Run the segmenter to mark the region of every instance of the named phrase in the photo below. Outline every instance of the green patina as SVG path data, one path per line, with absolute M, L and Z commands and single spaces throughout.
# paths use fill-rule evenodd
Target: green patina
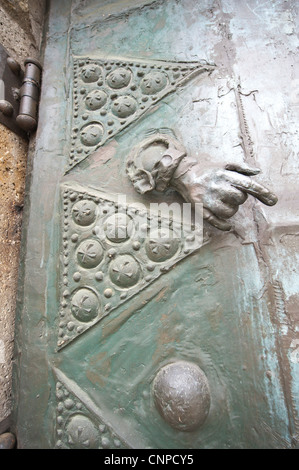
M 218 80 L 226 81 L 234 64 L 217 68 L 214 73 L 195 77 L 171 93 L 164 96 L 144 113 L 94 152 L 88 149 L 88 157 L 69 171 L 74 109 L 73 57 L 118 59 L 119 63 L 153 61 L 191 62 L 203 59 L 213 63 L 222 38 L 215 21 L 210 18 L 207 9 L 193 1 L 143 2 L 76 2 L 51 0 L 48 33 L 44 53 L 44 72 L 36 150 L 30 156 L 30 170 L 24 228 L 16 334 L 16 364 L 14 376 L 14 425 L 20 448 L 84 447 L 87 442 L 94 447 L 185 448 L 270 448 L 291 446 L 292 418 L 281 375 L 277 337 L 281 333 L 273 326 L 271 289 L 264 288 L 270 278 L 260 254 L 253 213 L 250 208 L 237 222 L 246 232 L 245 244 L 233 232 L 223 234 L 213 229 L 209 243 L 180 260 L 148 286 L 127 299 L 96 323 L 61 349 L 57 348 L 60 328 L 77 328 L 82 316 L 64 325 L 61 302 L 69 299 L 63 273 L 69 269 L 66 252 L 76 240 L 64 229 L 62 188 L 65 183 L 76 192 L 77 185 L 105 192 L 110 196 L 121 192 L 138 203 L 183 201 L 172 191 L 141 196 L 137 194 L 126 176 L 125 165 L 127 154 L 149 129 L 170 128 L 193 156 L 202 153 L 203 168 L 210 163 L 223 166 L 223 154 L 230 151 L 232 160 L 239 161 L 243 149 L 230 146 L 238 136 L 240 124 L 234 107 L 217 93 Z M 178 431 L 165 422 L 155 407 L 151 385 L 160 367 L 178 360 L 193 362 L 204 372 L 209 384 L 211 403 L 207 419 L 201 427 L 191 432 Z M 87 277 L 93 275 L 93 286 L 103 282 L 98 265 L 104 256 L 102 251 L 86 265 L 81 252 L 81 271 L 89 269 Z M 111 293 L 119 292 L 107 285 L 100 302 L 108 304 Z M 87 436 L 83 442 L 75 431 L 80 424 Z M 95 304 L 84 304 L 94 320 Z M 115 77 L 127 87 L 127 74 Z M 72 282 L 83 288 L 79 274 Z M 84 234 L 85 226 L 80 225 L 77 231 Z M 72 203 L 72 189 L 66 197 Z M 128 282 L 122 290 L 132 288 Z M 98 134 L 92 144 L 98 144 Z M 96 435 L 101 428 L 102 437 Z

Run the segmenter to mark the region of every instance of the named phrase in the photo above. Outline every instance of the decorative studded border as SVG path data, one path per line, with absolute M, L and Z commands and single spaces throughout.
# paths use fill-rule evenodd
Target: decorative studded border
M 56 409 L 56 436 L 55 449 L 125 449 L 129 447 L 113 428 L 112 426 L 105 421 L 100 411 L 91 401 L 87 394 L 71 381 L 60 371 L 55 369 L 56 383 L 56 387 L 55 391 L 57 404 Z
M 107 195 L 91 189 L 82 187 L 76 183 L 62 186 L 63 216 L 62 222 L 63 226 L 61 266 L 61 290 L 59 316 L 58 349 L 62 348 L 153 282 L 178 262 L 202 246 L 202 227 L 194 227 L 187 231 L 182 231 L 181 221 L 167 220 L 146 211 L 140 211 L 132 204 L 119 204 L 115 195 Z M 165 228 L 166 222 L 169 238 L 161 238 L 161 227 Z
M 215 66 L 210 64 L 197 62 L 193 63 L 187 62 L 141 61 L 118 59 L 105 60 L 85 57 L 73 57 L 74 80 L 73 89 L 73 120 L 70 157 L 67 170 L 68 171 L 128 126 L 135 121 L 167 95 L 176 91 L 178 87 L 183 86 L 188 80 L 201 73 L 214 71 Z

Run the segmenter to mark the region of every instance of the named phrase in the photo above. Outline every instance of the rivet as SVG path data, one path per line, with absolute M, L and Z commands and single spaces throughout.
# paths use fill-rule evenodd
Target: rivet
M 102 281 L 103 279 L 103 273 L 100 271 L 95 274 L 95 279 L 98 281 Z
M 71 331 L 74 329 L 75 325 L 73 322 L 69 322 L 67 325 L 68 330 Z
M 150 264 L 148 265 L 147 266 L 147 270 L 151 272 L 154 271 L 155 267 L 155 266 Z
M 116 255 L 117 251 L 113 248 L 109 249 L 107 253 L 109 258 L 114 258 Z
M 78 234 L 73 234 L 71 237 L 71 241 L 75 243 L 76 242 L 78 241 Z
M 111 288 L 107 288 L 106 290 L 105 288 L 104 295 L 107 299 L 108 298 L 112 297 L 113 294 L 113 290 Z
M 79 282 L 81 278 L 81 276 L 80 272 L 75 272 L 73 276 L 73 278 L 75 282 Z
M 137 251 L 139 250 L 141 246 L 139 241 L 134 241 L 132 245 L 134 250 Z

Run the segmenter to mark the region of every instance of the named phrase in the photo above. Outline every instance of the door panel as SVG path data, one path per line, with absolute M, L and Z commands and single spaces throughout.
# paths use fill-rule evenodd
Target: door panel
M 229 1 L 219 10 L 208 2 L 189 0 L 162 2 L 88 2 L 52 0 L 45 48 L 43 85 L 36 150 L 31 154 L 16 334 L 15 400 L 14 420 L 20 448 L 236 448 L 290 447 L 294 407 L 288 400 L 281 373 L 279 334 L 274 317 L 279 299 L 278 287 L 272 280 L 266 255 L 272 231 L 265 214 L 272 211 L 250 197 L 234 217 L 234 229 L 227 234 L 204 224 L 204 241 L 199 234 L 191 243 L 185 234 L 166 259 L 149 257 L 149 237 L 137 233 L 135 205 L 139 202 L 145 205 L 143 220 L 146 224 L 150 202 L 183 202 L 181 197 L 172 190 L 141 195 L 136 192 L 126 173 L 127 158 L 135 145 L 158 130 L 172 133 L 185 147 L 187 154 L 199 159 L 203 169 L 222 167 L 227 163 L 255 165 L 253 143 L 249 134 L 240 79 L 234 73 L 235 52 L 226 48 L 225 28 L 229 25 Z M 125 208 L 133 226 L 130 233 L 116 240 L 108 234 L 118 194 L 126 197 Z M 174 396 L 162 401 L 168 385 L 162 381 L 161 391 L 157 378 L 166 373 L 172 365 L 182 404 Z M 191 395 L 189 381 L 202 388 Z M 193 428 L 189 411 L 198 417 Z M 223 28 L 215 27 L 221 16 Z

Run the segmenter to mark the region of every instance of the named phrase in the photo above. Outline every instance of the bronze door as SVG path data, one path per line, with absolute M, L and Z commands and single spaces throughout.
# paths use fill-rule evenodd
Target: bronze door
M 16 364 L 14 378 L 14 419 L 19 448 L 160 448 L 164 449 L 292 447 L 295 433 L 295 406 L 291 378 L 296 362 L 288 362 L 289 347 L 281 339 L 285 316 L 284 303 L 286 294 L 275 263 L 281 248 L 277 240 L 285 233 L 278 223 L 278 206 L 270 207 L 276 200 L 267 189 L 279 178 L 266 157 L 257 155 L 258 146 L 251 133 L 254 128 L 253 93 L 254 77 L 247 77 L 235 40 L 229 36 L 235 2 L 198 2 L 194 0 L 103 2 L 51 1 L 45 42 L 42 90 L 36 148 L 30 155 L 27 206 L 24 224 L 23 250 L 16 334 Z M 193 226 L 178 237 L 161 238 L 148 232 L 150 220 L 160 224 L 159 213 L 150 213 L 150 204 L 194 202 L 189 191 L 197 171 L 205 176 L 195 188 L 209 188 L 209 198 L 205 194 L 203 234 Z M 223 179 L 234 188 L 236 197 L 244 196 L 233 218 L 222 217 L 223 207 L 210 211 L 219 195 Z M 191 175 L 183 188 L 168 183 L 175 174 L 180 181 L 185 174 Z M 182 227 L 175 217 L 168 222 L 172 235 Z M 218 219 L 233 224 L 229 231 L 214 227 Z M 176 162 L 173 168 L 160 164 L 164 156 Z M 181 161 L 189 163 L 176 175 Z M 237 12 L 243 21 L 246 16 L 241 7 Z M 262 169 L 261 175 L 254 176 L 256 166 Z

